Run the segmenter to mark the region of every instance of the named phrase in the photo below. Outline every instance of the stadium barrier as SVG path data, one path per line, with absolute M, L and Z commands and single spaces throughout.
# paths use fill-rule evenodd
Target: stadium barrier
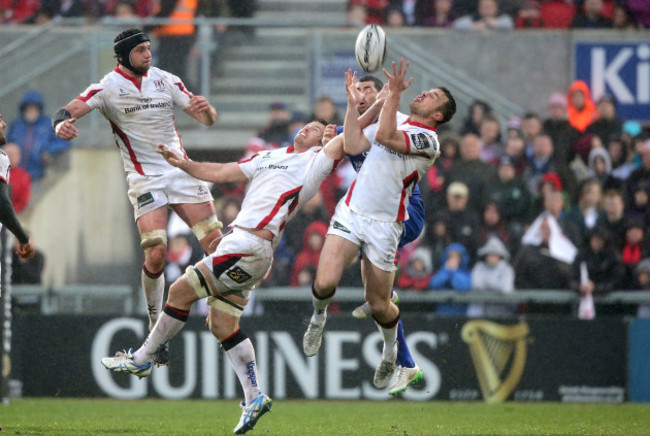
M 402 398 L 410 400 L 508 401 L 621 402 L 628 400 L 647 401 L 650 388 L 637 385 L 637 379 L 627 377 L 638 373 L 647 378 L 649 363 L 647 347 L 641 339 L 647 336 L 650 323 L 608 317 L 587 321 L 563 318 L 533 317 L 493 320 L 437 317 L 426 313 L 405 313 L 403 319 L 409 345 L 416 361 L 424 373 L 424 380 L 404 393 Z M 171 399 L 192 398 L 240 398 L 241 392 L 228 360 L 200 317 L 191 317 L 183 331 L 171 341 L 172 361 L 168 368 L 155 368 L 151 377 L 140 380 L 136 377 L 110 374 L 100 363 L 100 359 L 121 349 L 140 345 L 147 330 L 146 317 L 126 317 L 17 314 L 14 318 L 12 387 L 14 396 L 109 397 L 131 399 L 154 397 Z M 311 306 L 305 303 L 301 312 L 265 311 L 263 316 L 245 318 L 242 323 L 256 347 L 261 387 L 274 398 L 341 399 L 389 400 L 387 393 L 372 386 L 372 374 L 381 354 L 381 337 L 373 322 L 356 320 L 346 313 L 330 317 L 320 353 L 311 359 L 303 356 L 301 342 Z

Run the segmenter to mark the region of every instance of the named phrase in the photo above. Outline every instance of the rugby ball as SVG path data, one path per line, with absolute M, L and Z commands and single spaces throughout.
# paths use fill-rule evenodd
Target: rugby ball
M 373 72 L 379 69 L 383 64 L 386 52 L 386 38 L 385 33 L 381 26 L 374 23 L 363 28 L 359 34 L 356 41 L 355 50 L 356 57 L 359 65 L 365 72 Z

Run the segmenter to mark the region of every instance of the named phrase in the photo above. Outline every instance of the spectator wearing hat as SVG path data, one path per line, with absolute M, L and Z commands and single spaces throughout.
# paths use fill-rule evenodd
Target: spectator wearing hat
M 610 156 L 606 148 L 602 147 L 597 147 L 590 150 L 588 161 L 588 174 L 590 179 L 592 178 L 597 180 L 601 187 L 605 186 L 609 181 L 611 177 L 612 165 Z
M 539 2 L 535 0 L 525 0 L 516 17 L 515 26 L 516 29 L 535 29 L 544 28 L 545 24 L 542 18 L 540 9 L 541 9 Z
M 522 245 L 513 261 L 513 266 L 515 270 L 515 289 L 568 289 L 571 279 L 571 266 L 577 253 L 576 244 L 566 234 L 572 223 L 560 222 L 564 200 L 561 193 L 555 191 L 546 196 L 544 203 L 544 210 L 535 219 L 522 238 Z M 574 228 L 575 234 L 578 231 Z
M 461 182 L 452 182 L 447 189 L 447 197 L 448 227 L 453 241 L 462 244 L 469 253 L 470 258 L 473 258 L 476 252 L 476 238 L 480 225 L 480 220 L 478 214 L 475 210 L 468 207 L 468 196 L 469 191 L 467 185 Z
M 547 107 L 548 109 L 548 116 L 543 123 L 543 131 L 547 133 L 551 138 L 554 145 L 554 160 L 559 164 L 568 165 L 575 157 L 574 145 L 581 134 L 568 122 L 566 96 L 560 93 L 553 93 L 549 99 Z
M 646 236 L 646 227 L 642 221 L 638 220 L 628 220 L 626 227 L 625 236 L 623 246 L 621 253 L 622 260 L 625 267 L 625 274 L 622 289 L 631 289 L 633 285 L 634 271 L 641 260 L 650 254 L 648 247 L 648 240 Z
M 509 136 L 506 140 L 504 147 L 504 153 L 503 157 L 509 158 L 509 162 L 514 166 L 516 175 L 520 179 L 529 164 L 528 158 L 526 157 L 525 144 L 523 138 L 520 136 Z
M 480 160 L 482 142 L 475 134 L 465 134 L 462 138 L 460 146 L 460 153 L 461 159 L 452 166 L 445 181 L 445 189 L 449 187 L 449 184 L 456 181 L 460 182 L 468 188 L 469 194 L 469 208 L 476 212 L 481 209 L 484 190 L 489 183 L 494 180 L 496 173 L 494 166 Z
M 571 29 L 611 29 L 613 25 L 612 21 L 603 15 L 603 7 L 604 5 L 603 0 L 584 0 L 584 10 L 578 13 L 574 18 L 570 26 Z
M 28 90 L 23 96 L 19 106 L 20 116 L 10 124 L 7 135 L 7 142 L 17 144 L 21 150 L 21 161 L 20 166 L 26 170 L 33 181 L 40 179 L 45 175 L 46 167 L 53 162 L 54 157 L 69 149 L 70 145 L 69 141 L 58 138 L 51 127 L 51 118 L 44 113 L 45 102 L 41 93 L 35 90 Z
M 428 289 L 430 280 L 433 275 L 433 266 L 431 252 L 426 246 L 419 246 L 412 251 L 409 256 L 402 260 L 400 260 L 401 268 L 395 283 L 396 288 L 423 291 Z
M 484 199 L 485 203 L 492 202 L 497 204 L 502 215 L 503 220 L 516 228 L 521 229 L 528 218 L 530 207 L 531 198 L 530 194 L 521 180 L 516 175 L 516 170 L 511 158 L 508 156 L 504 156 L 500 158 L 497 174 L 497 179 L 488 185 Z
M 479 249 L 477 254 L 480 259 L 473 268 L 471 274 L 471 287 L 472 291 L 478 291 L 491 292 L 505 294 L 510 294 L 514 292 L 515 273 L 513 266 L 509 263 L 510 255 L 508 250 L 501 240 L 493 237 L 487 240 L 487 242 Z M 501 304 L 495 304 L 473 303 L 468 306 L 467 316 L 472 317 L 482 317 L 497 318 L 510 317 L 514 315 L 517 309 L 513 305 Z
M 612 169 L 611 176 L 622 181 L 626 180 L 635 168 L 634 164 L 631 161 L 631 155 L 627 143 L 623 139 L 623 135 L 613 135 L 609 140 L 607 144 L 607 151 L 610 158 Z
M 634 289 L 641 291 L 650 291 L 650 258 L 645 258 L 636 266 L 634 273 L 635 277 L 634 284 Z M 650 305 L 639 305 L 637 311 L 637 317 L 642 318 L 650 318 Z
M 522 122 L 521 118 L 517 117 L 512 117 L 507 120 L 506 127 L 506 140 L 512 137 L 517 137 L 521 138 L 521 134 Z
M 596 135 L 600 138 L 602 144 L 607 144 L 609 138 L 615 135 L 621 135 L 623 123 L 616 115 L 616 103 L 614 97 L 611 95 L 604 95 L 597 101 L 597 109 L 600 115 L 599 119 L 591 123 L 584 132 Z
M 572 126 L 581 133 L 584 133 L 587 127 L 596 120 L 598 119 L 599 115 L 597 108 L 591 97 L 591 93 L 587 84 L 581 80 L 577 80 L 570 87 L 567 96 L 567 106 L 568 120 Z

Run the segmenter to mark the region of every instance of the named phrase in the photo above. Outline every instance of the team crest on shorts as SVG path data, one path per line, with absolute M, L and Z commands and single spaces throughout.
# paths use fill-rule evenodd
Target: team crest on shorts
M 153 196 L 151 192 L 148 192 L 137 197 L 138 209 L 140 209 L 145 206 L 154 202 L 154 200 Z
M 347 233 L 351 233 L 349 229 L 348 229 L 340 223 L 338 221 L 334 221 L 333 224 L 333 228 Z
M 234 281 L 241 284 L 242 283 L 250 279 L 251 279 L 252 276 L 236 265 L 235 267 L 229 270 L 226 274 Z

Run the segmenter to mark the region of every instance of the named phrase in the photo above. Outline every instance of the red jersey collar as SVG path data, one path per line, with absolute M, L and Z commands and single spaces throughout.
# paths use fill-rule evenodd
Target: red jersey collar
M 435 127 L 430 126 L 417 122 L 411 121 L 409 116 L 409 118 L 403 123 L 405 124 L 409 123 L 408 124 L 419 127 L 427 129 L 435 132 L 438 129 Z
M 115 67 L 114 71 L 116 72 L 125 78 L 130 81 L 140 90 L 140 84 L 136 79 L 136 78 L 126 74 L 120 69 L 119 65 Z M 141 75 L 146 77 L 148 73 L 143 73 L 145 74 Z

